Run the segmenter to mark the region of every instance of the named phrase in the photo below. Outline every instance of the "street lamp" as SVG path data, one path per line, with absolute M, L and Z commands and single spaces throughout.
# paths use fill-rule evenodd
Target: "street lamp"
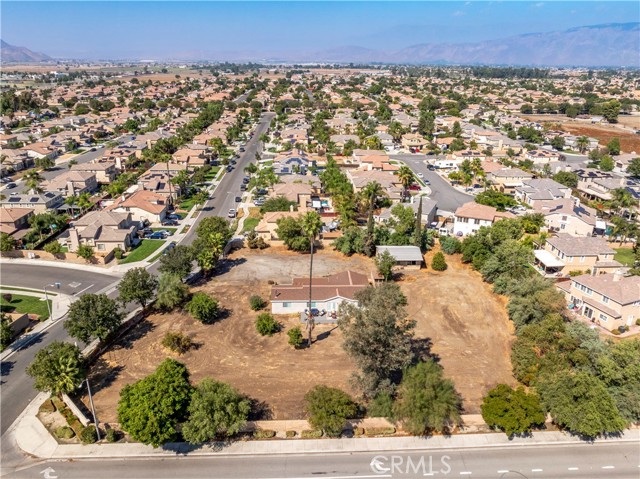
M 89 398 L 92 413 L 94 425 L 96 430 L 97 438 L 98 442 L 101 438 L 100 437 L 100 433 L 97 420 L 91 391 L 89 381 L 88 377 L 79 385 L 82 386 L 82 384 L 86 382 Z
M 56 289 L 60 289 L 61 284 L 60 282 L 56 282 L 54 283 L 45 285 L 44 287 L 45 299 L 47 305 L 49 316 L 49 318 L 53 321 L 51 306 L 49 302 L 49 300 L 47 292 L 47 287 L 55 287 Z

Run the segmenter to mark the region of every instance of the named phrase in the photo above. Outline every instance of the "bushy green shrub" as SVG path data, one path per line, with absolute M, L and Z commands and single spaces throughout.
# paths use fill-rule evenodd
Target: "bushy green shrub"
M 275 320 L 271 314 L 267 313 L 261 313 L 256 320 L 256 329 L 259 334 L 263 336 L 271 336 L 279 331 L 281 327 L 280 323 Z
M 296 437 L 297 434 L 296 431 L 292 430 L 288 430 L 287 432 L 286 430 L 286 438 L 292 438 Z
M 113 443 L 119 440 L 119 432 L 114 429 L 111 428 L 106 431 L 105 436 L 106 441 L 110 443 Z
M 272 430 L 264 429 L 259 429 L 255 431 L 254 430 L 253 436 L 254 438 L 259 439 L 265 439 L 272 438 L 276 436 L 276 431 Z
M 94 425 L 89 425 L 84 428 L 79 436 L 83 444 L 92 444 L 97 442 L 97 433 Z
M 442 252 L 437 252 L 434 256 L 432 260 L 431 267 L 436 271 L 445 271 L 447 268 L 447 264 L 444 256 Z
M 220 311 L 217 300 L 202 292 L 196 292 L 193 296 L 186 309 L 194 318 L 206 324 L 212 323 L 218 318 Z
M 266 303 L 262 297 L 258 295 L 252 295 L 249 299 L 250 306 L 252 310 L 257 311 L 263 309 L 266 305 Z
M 118 260 L 122 259 L 124 255 L 124 250 L 119 247 L 117 247 L 113 249 L 113 251 L 114 257 Z
M 456 238 L 451 236 L 445 236 L 440 238 L 440 243 L 442 251 L 447 254 L 452 255 L 461 252 L 462 243 Z
M 303 345 L 304 341 L 303 335 L 300 326 L 295 327 L 290 329 L 287 333 L 289 339 L 288 342 L 291 346 L 293 346 L 297 349 Z
M 370 427 L 365 429 L 365 435 L 368 436 L 372 436 L 391 435 L 395 433 L 396 431 L 395 427 L 389 426 L 385 427 Z
M 315 439 L 320 438 L 324 435 L 323 434 L 322 430 L 303 430 L 301 434 L 301 438 L 306 439 Z
M 364 428 L 360 427 L 357 427 L 353 429 L 354 436 L 358 437 L 364 435 L 365 433 L 365 432 Z
M 70 439 L 75 436 L 74 432 L 70 427 L 66 426 L 61 426 L 56 429 L 55 432 L 56 437 L 62 439 Z
M 170 350 L 179 354 L 183 354 L 187 352 L 192 346 L 192 342 L 190 337 L 178 332 L 168 331 L 162 340 L 162 345 Z
M 56 409 L 51 399 L 47 399 L 40 407 L 40 411 L 44 413 L 52 413 L 56 411 Z

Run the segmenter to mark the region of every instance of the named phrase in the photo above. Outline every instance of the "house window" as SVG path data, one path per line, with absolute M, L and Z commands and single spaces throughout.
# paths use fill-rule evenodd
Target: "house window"
M 580 263 L 584 263 L 585 261 L 585 256 L 581 256 L 580 259 Z
M 283 302 L 283 308 L 289 308 L 291 307 L 291 303 L 289 302 Z
M 599 315 L 599 319 L 606 322 L 608 319 L 608 318 L 605 314 L 601 313 Z
M 105 245 L 103 244 L 99 244 L 98 243 L 97 248 L 100 251 L 104 251 L 105 249 Z
M 565 216 L 562 216 L 562 221 L 567 221 L 567 218 L 569 217 Z
M 609 298 L 603 295 L 602 298 L 602 302 L 606 304 L 609 302 Z
M 563 222 L 560 226 L 560 229 L 563 230 L 567 227 L 566 226 Z
M 572 263 L 573 261 L 573 257 L 567 257 L 567 262 L 568 262 Z
M 478 225 L 479 223 L 480 225 L 480 220 L 478 219 L 474 219 L 474 224 Z

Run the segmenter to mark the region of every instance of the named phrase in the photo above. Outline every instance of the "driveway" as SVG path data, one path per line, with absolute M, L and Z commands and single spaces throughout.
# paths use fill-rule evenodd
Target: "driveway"
M 400 154 L 391 156 L 392 159 L 405 162 L 416 174 L 422 173 L 424 179 L 429 181 L 429 187 L 433 193 L 429 197 L 438 202 L 438 210 L 454 213 L 458 207 L 470 201 L 475 200 L 473 196 L 464 193 L 454 188 L 436 172 L 427 168 L 427 157 L 423 155 Z

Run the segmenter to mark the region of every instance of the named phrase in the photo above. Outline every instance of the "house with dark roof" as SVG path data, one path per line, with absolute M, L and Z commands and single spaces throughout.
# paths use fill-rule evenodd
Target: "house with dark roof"
M 534 208 L 536 213 L 544 214 L 546 227 L 552 232 L 560 232 L 569 234 L 573 236 L 592 236 L 595 230 L 606 230 L 606 224 L 603 219 L 598 219 L 596 210 L 583 204 L 576 198 L 565 198 L 552 201 L 546 201 L 542 204 Z
M 521 186 L 515 187 L 514 197 L 518 200 L 531 206 L 535 207 L 545 202 L 568 198 L 571 198 L 571 188 L 568 187 L 548 178 L 532 179 L 524 179 Z

